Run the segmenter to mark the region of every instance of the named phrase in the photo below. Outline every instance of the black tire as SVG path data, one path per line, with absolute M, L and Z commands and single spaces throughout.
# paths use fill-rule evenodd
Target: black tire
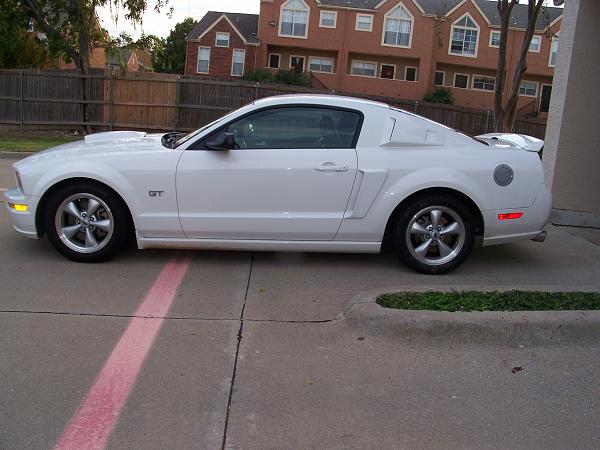
M 452 195 L 442 193 L 440 194 L 428 194 L 417 198 L 400 211 L 394 223 L 393 232 L 393 238 L 394 248 L 404 263 L 418 272 L 425 274 L 443 274 L 453 270 L 462 264 L 472 251 L 475 241 L 475 219 L 467 206 Z M 439 212 L 440 218 L 438 222 L 441 229 L 434 230 L 432 226 L 433 221 L 429 219 L 429 225 L 426 218 L 432 218 L 430 209 L 434 210 L 436 218 Z M 419 230 L 413 233 L 408 233 L 409 228 Z M 432 234 L 422 234 L 423 228 Z M 457 234 L 449 233 L 455 229 L 459 229 Z M 425 254 L 420 253 L 418 249 L 425 249 Z
M 46 235 L 57 251 L 73 261 L 91 263 L 106 261 L 114 256 L 125 247 L 132 227 L 130 216 L 126 206 L 121 198 L 111 190 L 104 186 L 93 183 L 76 182 L 72 184 L 67 184 L 60 187 L 50 195 L 45 204 L 43 212 L 43 222 Z M 69 203 L 76 204 L 81 215 L 77 220 L 73 214 L 66 212 Z M 91 199 L 100 204 L 92 216 L 87 217 L 87 212 Z M 80 227 L 73 236 L 67 236 L 66 230 Z M 89 247 L 86 227 L 91 234 Z M 102 223 L 105 229 L 93 226 Z M 111 230 L 106 231 L 107 219 Z M 94 239 L 98 245 L 93 246 Z M 88 219 L 82 218 L 84 214 Z

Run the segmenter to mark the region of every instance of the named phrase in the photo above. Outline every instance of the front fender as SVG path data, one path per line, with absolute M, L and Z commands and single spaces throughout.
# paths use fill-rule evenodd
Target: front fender
M 133 217 L 134 224 L 140 208 L 139 206 L 140 202 L 138 196 L 130 183 L 121 173 L 112 167 L 104 163 L 96 161 L 80 161 L 63 164 L 55 165 L 42 173 L 34 174 L 27 174 L 27 178 L 36 179 L 29 189 L 32 194 L 38 199 L 35 206 L 36 210 L 39 202 L 44 194 L 53 186 L 63 181 L 75 178 L 84 178 L 96 181 L 104 184 L 108 186 L 112 189 L 122 198 L 129 208 Z

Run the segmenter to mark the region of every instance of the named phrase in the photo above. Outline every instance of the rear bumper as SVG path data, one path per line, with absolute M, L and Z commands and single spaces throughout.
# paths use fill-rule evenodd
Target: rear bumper
M 35 210 L 34 208 L 37 203 L 37 199 L 36 197 L 24 195 L 18 188 L 14 188 L 3 193 L 5 204 L 15 230 L 24 236 L 34 239 L 38 239 L 38 234 L 35 222 Z M 28 211 L 17 211 L 9 206 L 9 203 L 16 204 L 23 204 L 28 206 Z
M 546 189 L 545 185 L 541 185 L 539 189 L 534 203 L 528 208 L 524 208 L 501 210 L 491 210 L 482 212 L 485 226 L 485 233 L 483 242 L 483 246 L 500 244 L 520 240 L 536 239 L 540 241 L 543 231 L 543 229 L 549 218 L 552 205 L 552 194 Z M 497 214 L 510 213 L 512 212 L 522 212 L 523 216 L 519 219 L 500 221 Z

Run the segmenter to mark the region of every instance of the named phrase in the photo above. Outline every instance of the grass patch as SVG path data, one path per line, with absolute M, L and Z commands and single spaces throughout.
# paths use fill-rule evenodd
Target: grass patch
M 63 137 L 0 137 L 0 151 L 21 152 L 35 152 L 80 139 L 80 137 L 70 137 L 67 136 Z
M 503 292 L 486 292 L 474 291 L 460 292 L 456 291 L 446 292 L 429 292 L 417 293 L 413 292 L 384 294 L 379 296 L 376 301 L 380 306 L 393 309 L 416 310 L 445 311 L 451 312 L 460 311 L 536 311 L 559 310 L 600 310 L 600 293 L 576 292 L 556 292 L 522 291 L 514 290 Z

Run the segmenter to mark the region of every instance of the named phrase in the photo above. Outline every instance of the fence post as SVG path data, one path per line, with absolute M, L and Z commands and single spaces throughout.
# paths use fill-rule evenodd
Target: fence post
M 415 104 L 414 109 L 415 114 L 419 113 L 418 112 L 418 100 L 415 100 Z
M 109 123 L 109 131 L 113 131 L 114 115 L 113 117 L 114 99 L 114 74 L 112 70 L 113 69 L 109 69 Z
M 180 84 L 180 76 L 178 75 L 176 79 L 176 93 L 175 104 L 173 120 L 173 132 L 175 132 L 177 128 L 178 120 L 178 113 L 180 101 L 180 88 L 179 90 Z
M 486 120 L 485 129 L 485 133 L 488 133 L 489 129 L 489 125 L 490 111 L 488 110 L 486 110 Z
M 22 69 L 20 72 L 20 123 L 19 128 L 20 132 L 24 132 L 24 72 Z

